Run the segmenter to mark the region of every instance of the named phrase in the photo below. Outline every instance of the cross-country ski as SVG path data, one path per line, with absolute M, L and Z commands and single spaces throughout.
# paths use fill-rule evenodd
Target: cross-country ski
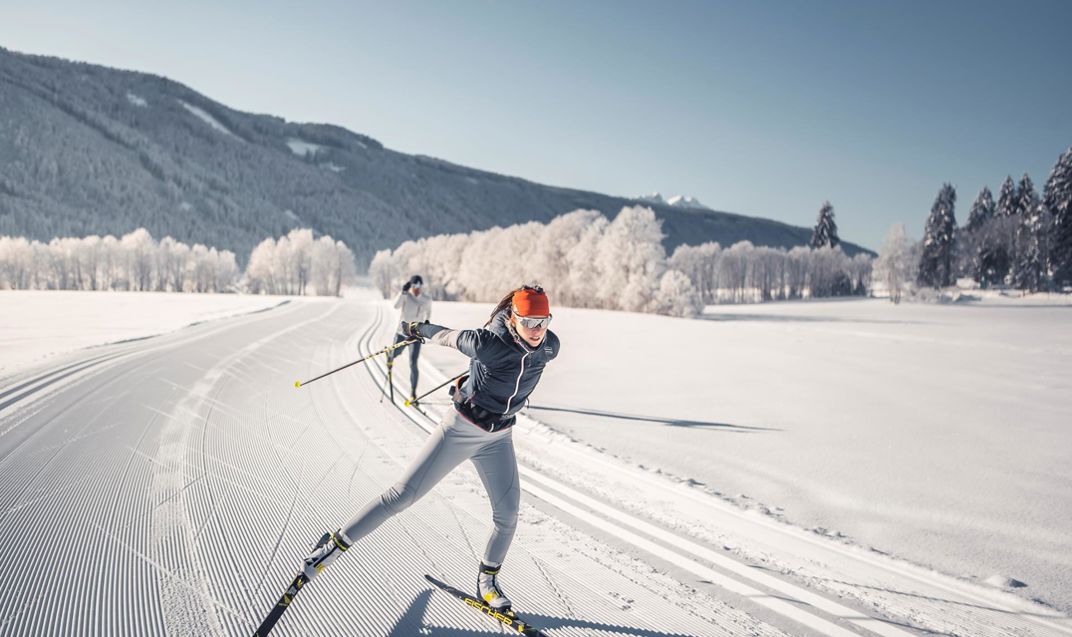
M 467 606 L 502 624 L 511 632 L 519 633 L 528 637 L 547 637 L 539 629 L 527 622 L 512 609 L 497 609 L 492 607 L 488 603 L 449 585 L 429 575 L 425 575 L 426 579 L 440 589 L 460 600 Z

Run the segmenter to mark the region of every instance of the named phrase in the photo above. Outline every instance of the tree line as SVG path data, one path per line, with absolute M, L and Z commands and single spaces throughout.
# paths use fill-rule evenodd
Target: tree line
M 940 288 L 953 285 L 958 278 L 969 278 L 982 288 L 1001 286 L 1032 292 L 1061 290 L 1072 284 L 1072 147 L 1058 158 L 1040 195 L 1026 172 L 1017 183 L 1007 175 L 996 200 L 988 186 L 983 187 L 972 204 L 965 224 L 958 227 L 955 214 L 957 195 L 955 187 L 947 183 L 940 188 L 926 223 L 924 237 L 917 245 L 905 237 L 903 226 L 891 227 L 876 266 L 876 274 L 895 302 L 914 285 L 924 288 Z
M 278 239 L 266 238 L 251 252 L 245 272 L 237 266 L 234 253 L 198 244 L 190 246 L 167 236 L 158 242 L 143 227 L 117 238 L 111 235 L 55 238 L 46 243 L 19 237 L 0 236 L 0 289 L 107 290 L 207 293 L 226 292 L 309 295 L 339 295 L 343 285 L 352 281 L 356 271 L 353 255 L 346 245 L 325 235 L 315 240 L 310 229 L 295 229 Z
M 578 210 L 556 217 L 547 223 L 533 222 L 475 232 L 434 236 L 404 243 L 393 250 L 382 250 L 374 257 L 368 274 L 385 297 L 391 296 L 408 277 L 417 272 L 425 278 L 425 291 L 437 299 L 490 302 L 521 283 L 539 283 L 553 291 L 556 303 L 571 307 L 611 309 L 689 317 L 698 314 L 706 303 L 741 302 L 866 293 L 870 281 L 871 259 L 865 255 L 850 258 L 838 248 L 832 208 L 826 203 L 818 225 L 824 225 L 815 247 L 780 248 L 758 247 L 744 240 L 724 249 L 715 241 L 696 246 L 681 245 L 668 257 L 662 245 L 661 222 L 648 207 L 624 207 L 612 221 L 596 210 Z

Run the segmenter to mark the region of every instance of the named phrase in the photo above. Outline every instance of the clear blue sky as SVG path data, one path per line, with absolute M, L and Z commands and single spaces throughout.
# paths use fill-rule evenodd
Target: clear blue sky
M 231 107 L 303 121 L 330 122 L 377 138 L 388 147 L 551 184 L 629 196 L 651 192 L 694 195 L 711 207 L 811 226 L 824 199 L 833 203 L 842 237 L 878 249 L 890 224 L 901 222 L 917 238 L 942 181 L 957 186 L 960 223 L 983 184 L 996 192 L 1005 175 L 1029 173 L 1040 190 L 1059 153 L 1072 144 L 1072 2 L 895 1 L 575 2 L 476 1 L 472 2 L 224 1 L 144 2 L 39 0 L 0 5 L 0 47 L 167 75 Z

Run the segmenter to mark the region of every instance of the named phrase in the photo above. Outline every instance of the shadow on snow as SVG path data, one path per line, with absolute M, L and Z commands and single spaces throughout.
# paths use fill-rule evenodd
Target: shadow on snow
M 424 615 L 434 590 L 427 590 L 420 593 L 388 634 L 388 637 L 410 637 L 419 634 L 435 637 L 476 637 L 499 633 L 499 623 L 492 619 L 483 618 L 487 623 L 487 630 L 428 625 L 424 621 Z M 585 628 L 613 634 L 642 637 L 699 637 L 692 634 L 669 632 L 576 619 L 532 613 L 522 613 L 525 619 L 533 622 L 537 628 L 547 631 L 559 628 Z M 459 615 L 479 618 L 475 609 L 468 608 L 456 601 Z
M 766 431 L 781 431 L 780 429 L 774 428 L 737 425 L 726 423 L 682 419 L 664 418 L 634 415 L 590 409 L 576 409 L 531 405 L 527 409 L 546 411 L 561 412 L 637 421 L 651 422 L 678 427 L 695 428 L 743 432 Z

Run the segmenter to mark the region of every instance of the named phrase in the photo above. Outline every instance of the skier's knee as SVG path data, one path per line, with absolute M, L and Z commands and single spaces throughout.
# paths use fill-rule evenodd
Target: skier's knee
M 516 529 L 518 517 L 518 507 L 515 503 L 513 507 L 508 504 L 504 504 L 496 507 L 493 511 L 493 522 L 496 528 L 501 532 L 511 532 Z
M 382 495 L 381 499 L 385 507 L 394 514 L 401 512 L 413 504 L 416 500 L 416 491 L 405 484 L 393 486 Z

